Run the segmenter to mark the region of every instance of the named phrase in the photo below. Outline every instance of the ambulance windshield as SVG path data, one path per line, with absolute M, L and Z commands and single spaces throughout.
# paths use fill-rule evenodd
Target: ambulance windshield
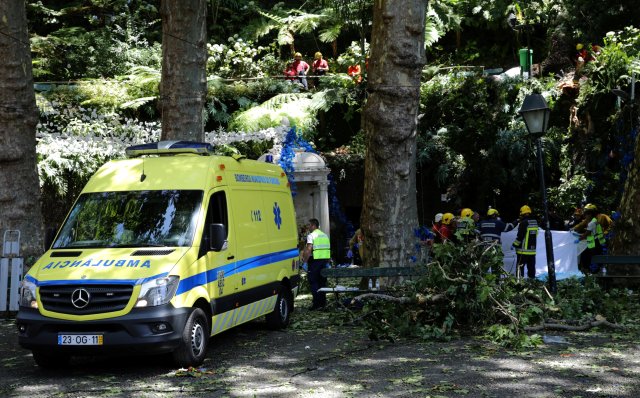
M 203 192 L 198 190 L 153 190 L 151 191 L 134 191 L 87 193 L 81 195 L 71 212 L 53 246 L 54 249 L 69 248 L 144 247 L 191 246 L 202 202 Z

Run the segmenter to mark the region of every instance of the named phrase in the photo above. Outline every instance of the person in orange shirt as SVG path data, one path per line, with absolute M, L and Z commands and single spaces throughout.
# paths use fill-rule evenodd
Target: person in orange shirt
M 351 77 L 357 82 L 355 83 L 360 83 L 362 80 L 360 64 L 355 64 L 357 65 L 352 65 L 348 66 L 347 74 Z

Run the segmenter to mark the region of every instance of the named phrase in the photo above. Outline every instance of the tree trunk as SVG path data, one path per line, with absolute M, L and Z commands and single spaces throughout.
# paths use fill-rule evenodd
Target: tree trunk
M 39 183 L 36 165 L 36 144 L 35 133 L 38 120 L 33 81 L 30 49 L 24 0 L 6 0 L 0 2 L 0 56 L 0 244 L 6 230 L 19 230 L 21 234 L 21 250 L 20 255 L 26 259 L 28 265 L 32 261 L 29 257 L 42 255 L 43 249 Z
M 204 141 L 204 129 L 203 114 L 207 91 L 206 72 L 207 49 L 206 44 L 206 0 L 161 0 L 162 27 L 163 31 L 162 50 L 163 55 L 161 84 L 162 140 L 181 140 Z
M 367 264 L 380 267 L 387 266 L 393 267 L 413 265 L 411 257 L 416 255 L 414 248 L 414 230 L 417 226 L 416 179 L 416 139 L 421 73 L 425 60 L 424 37 L 426 2 L 422 0 L 381 0 L 374 3 L 372 35 L 368 85 L 369 98 L 365 106 L 363 124 L 367 142 L 367 150 L 365 162 L 365 179 L 362 228 L 365 235 L 365 248 Z
M 629 166 L 628 174 L 619 208 L 620 218 L 616 223 L 614 228 L 615 234 L 612 241 L 611 247 L 613 254 L 620 255 L 637 255 L 640 251 L 640 140 L 636 139 L 633 160 Z M 633 274 L 638 274 L 637 267 L 630 267 L 629 271 Z M 633 113 L 637 115 L 638 109 L 634 104 L 629 106 L 634 106 Z M 610 273 L 614 275 L 617 269 L 612 268 Z M 633 119 L 631 123 L 638 123 L 638 119 Z M 627 271 L 621 268 L 620 273 Z

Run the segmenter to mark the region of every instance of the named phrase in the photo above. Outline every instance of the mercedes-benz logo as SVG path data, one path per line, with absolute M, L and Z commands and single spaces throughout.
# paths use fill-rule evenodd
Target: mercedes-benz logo
M 71 302 L 73 306 L 79 309 L 85 308 L 89 304 L 90 300 L 90 293 L 86 289 L 82 288 L 77 288 L 79 289 L 74 290 L 71 296 Z

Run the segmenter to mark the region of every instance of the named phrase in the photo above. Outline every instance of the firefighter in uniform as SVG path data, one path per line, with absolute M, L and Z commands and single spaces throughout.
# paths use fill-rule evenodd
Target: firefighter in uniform
M 326 286 L 327 279 L 321 275 L 321 271 L 329 265 L 330 257 L 330 241 L 328 236 L 319 229 L 319 221 L 314 218 L 309 220 L 309 231 L 311 231 L 307 237 L 307 243 L 304 251 L 302 257 L 303 262 L 308 264 L 308 277 L 312 298 L 312 303 L 311 310 L 315 310 L 323 308 L 326 304 L 326 293 L 322 292 L 318 292 L 319 289 Z
M 499 218 L 499 213 L 497 209 L 490 208 L 487 213 L 487 218 L 481 221 L 478 225 L 481 241 L 488 246 L 491 245 L 491 249 L 502 259 L 504 256 L 501 245 L 501 233 L 513 229 L 512 224 L 507 224 Z M 500 274 L 499 268 L 491 271 L 495 274 Z
M 456 227 L 456 233 L 460 235 L 462 241 L 469 242 L 474 240 L 477 232 L 475 228 L 475 222 L 472 217 L 474 213 L 472 209 L 468 208 L 461 209 L 460 218 L 457 222 Z
M 532 279 L 535 278 L 536 254 L 536 246 L 538 231 L 538 225 L 536 220 L 531 215 L 531 210 L 529 206 L 525 205 L 520 208 L 520 222 L 519 222 L 517 235 L 513 245 L 516 250 L 518 268 L 520 275 L 524 276 L 525 265 L 527 269 L 527 277 Z
M 444 213 L 442 217 L 442 224 L 439 230 L 439 234 L 441 235 L 443 243 L 449 241 L 453 241 L 455 238 L 455 228 L 452 224 L 454 217 L 453 213 Z

